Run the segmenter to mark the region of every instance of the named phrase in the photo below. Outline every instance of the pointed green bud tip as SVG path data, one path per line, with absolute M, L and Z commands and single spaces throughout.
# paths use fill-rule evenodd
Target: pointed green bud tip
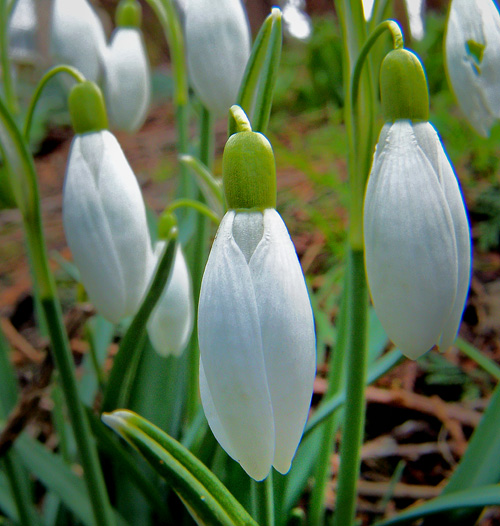
M 127 27 L 138 28 L 141 26 L 142 18 L 142 8 L 140 4 L 135 0 L 121 0 L 116 9 L 115 16 L 115 22 L 118 27 Z
M 159 239 L 164 240 L 168 240 L 177 237 L 177 220 L 174 214 L 167 210 L 160 217 L 158 225 L 158 235 Z
M 68 100 L 69 110 L 74 131 L 78 134 L 101 131 L 108 128 L 108 122 L 103 94 L 100 89 L 94 82 L 88 81 L 84 81 L 75 85 L 70 92 Z
M 429 98 L 427 81 L 423 66 L 417 55 L 406 49 L 396 49 L 389 52 L 384 59 L 381 66 L 380 79 L 381 98 L 383 114 L 386 121 L 392 122 L 402 119 L 408 119 L 414 121 L 428 121 L 429 115 Z
M 241 108 L 233 105 L 231 112 L 236 121 L 237 131 L 228 140 L 224 150 L 222 163 L 224 192 L 228 209 L 253 209 L 262 210 L 276 207 L 276 172 L 274 154 L 270 143 L 264 135 L 252 131 L 247 117 Z

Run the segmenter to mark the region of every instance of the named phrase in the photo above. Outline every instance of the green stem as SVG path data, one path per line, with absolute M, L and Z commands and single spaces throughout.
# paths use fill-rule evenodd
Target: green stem
M 329 418 L 322 431 L 323 435 L 316 468 L 314 489 L 311 494 L 309 524 L 319 526 L 324 525 L 324 507 L 326 491 L 330 472 L 330 458 L 333 447 L 334 438 L 340 424 L 341 414 L 335 411 Z M 349 335 L 350 329 L 346 306 L 348 295 L 348 272 L 344 277 L 344 290 L 342 296 L 337 326 L 337 337 L 336 344 L 329 361 L 327 391 L 322 401 L 322 406 L 344 389 L 344 383 L 343 366 L 348 333 Z
M 207 243 L 207 226 L 205 217 L 199 214 L 197 218 L 196 232 L 190 255 L 191 259 L 192 278 L 196 320 L 195 327 L 197 326 L 197 316 L 199 296 L 201 286 L 201 282 L 206 261 Z M 187 421 L 191 422 L 196 415 L 199 402 L 198 395 L 199 371 L 199 349 L 198 344 L 197 331 L 193 330 L 189 346 L 188 367 L 187 395 L 186 410 Z M 213 160 L 213 138 L 212 119 L 208 110 L 203 108 L 200 125 L 200 146 L 199 157 L 201 162 L 210 170 Z M 201 192 L 199 192 L 198 198 L 203 203 L 203 198 Z
M 46 72 L 38 84 L 36 89 L 33 95 L 29 106 L 24 125 L 23 136 L 28 143 L 29 139 L 32 121 L 35 109 L 43 90 L 49 81 L 59 73 L 65 73 L 73 77 L 77 82 L 81 82 L 85 81 L 85 78 L 81 72 L 72 66 L 66 65 L 59 65 Z
M 3 89 L 7 106 L 13 115 L 18 113 L 18 105 L 14 88 L 11 64 L 9 54 L 8 24 L 10 12 L 8 0 L 0 0 L 0 59 L 3 82 Z
M 348 526 L 352 524 L 354 519 L 356 499 L 356 488 L 360 465 L 360 451 L 363 435 L 365 412 L 365 392 L 367 332 L 368 322 L 368 293 L 364 265 L 364 256 L 363 251 L 350 249 L 348 265 L 349 280 L 347 306 L 350 323 L 355 330 L 350 331 L 347 348 L 347 365 L 345 414 L 342 441 L 340 451 L 340 465 L 338 478 L 337 505 L 334 517 L 334 526 Z
M 262 522 L 262 526 L 274 526 L 275 522 L 274 509 L 274 502 L 273 479 L 272 469 L 267 478 L 263 481 L 264 491 L 263 499 L 264 509 L 264 513 Z
M 455 343 L 456 347 L 467 356 L 474 361 L 498 381 L 500 381 L 500 367 L 494 362 L 482 353 L 477 349 L 461 338 L 459 336 Z
M 165 211 L 171 212 L 179 208 L 189 207 L 194 209 L 212 221 L 216 225 L 218 226 L 220 222 L 220 217 L 216 214 L 206 205 L 197 201 L 190 199 L 177 199 L 167 207 Z

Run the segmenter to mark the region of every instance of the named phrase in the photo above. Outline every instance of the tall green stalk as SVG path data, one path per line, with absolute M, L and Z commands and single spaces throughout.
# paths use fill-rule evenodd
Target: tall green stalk
M 193 292 L 195 311 L 195 327 L 189 344 L 187 398 L 186 415 L 189 423 L 195 418 L 198 409 L 199 355 L 198 339 L 196 327 L 198 304 L 202 278 L 206 260 L 208 234 L 206 217 L 198 213 L 195 234 L 191 247 L 190 255 L 190 266 L 192 273 Z M 200 136 L 199 159 L 210 171 L 213 161 L 213 122 L 209 111 L 203 107 L 200 123 Z M 204 203 L 202 192 L 198 191 L 198 199 Z
M 12 114 L 17 114 L 18 110 L 18 105 L 14 88 L 11 64 L 9 53 L 8 28 L 8 24 L 10 12 L 8 0 L 0 0 L 0 61 L 2 74 L 3 88 L 6 104 Z

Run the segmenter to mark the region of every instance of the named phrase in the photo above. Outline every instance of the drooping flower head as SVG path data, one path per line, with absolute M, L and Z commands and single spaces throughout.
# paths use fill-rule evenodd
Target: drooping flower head
M 207 109 L 217 116 L 225 115 L 236 101 L 239 88 L 250 53 L 251 40 L 248 22 L 241 0 L 190 0 L 185 4 L 184 12 L 187 61 L 190 80 L 196 93 Z
M 141 21 L 141 5 L 135 0 L 122 0 L 118 6 L 116 14 L 117 27 L 112 36 L 111 41 L 104 54 L 104 90 L 111 126 L 116 129 L 134 132 L 142 126 L 147 115 L 151 94 L 150 71 L 149 64 L 140 27 Z
M 101 21 L 87 0 L 54 0 L 52 14 L 51 41 L 51 51 L 56 61 L 73 66 L 83 73 L 88 80 L 97 81 L 101 72 L 102 55 L 106 45 L 106 40 Z
M 283 221 L 275 209 L 276 199 L 275 165 L 271 146 L 263 135 L 253 132 L 248 128 L 232 135 L 226 144 L 223 160 L 224 189 L 229 210 L 222 220 L 207 263 L 201 287 L 198 318 L 200 356 L 200 387 L 203 406 L 211 429 L 222 447 L 254 479 L 261 480 L 267 476 L 272 466 L 283 474 L 288 471 L 302 434 L 309 408 L 315 371 L 315 339 L 313 315 L 303 274 L 292 242 Z
M 364 226 L 365 260 L 369 287 L 375 310 L 388 335 L 406 356 L 415 359 L 434 346 L 444 350 L 453 343 L 460 323 L 470 279 L 470 232 L 462 196 L 455 174 L 436 131 L 428 121 L 428 99 L 426 78 L 418 58 L 407 50 L 396 50 L 389 53 L 383 63 L 381 73 L 381 93 L 386 123 L 381 131 L 366 191 L 364 207 Z
M 452 0 L 447 23 L 445 42 L 445 55 L 448 77 L 458 102 L 464 114 L 473 128 L 482 136 L 488 136 L 490 128 L 496 120 L 500 118 L 500 14 L 493 0 Z
M 141 302 L 148 282 L 151 265 L 152 249 L 146 218 L 145 206 L 137 180 L 116 139 L 107 129 L 107 120 L 102 95 L 98 87 L 89 81 L 75 86 L 70 93 L 69 104 L 74 128 L 76 133 L 71 146 L 66 172 L 63 195 L 63 222 L 67 241 L 75 263 L 80 272 L 82 282 L 92 302 L 103 316 L 115 323 L 135 313 Z

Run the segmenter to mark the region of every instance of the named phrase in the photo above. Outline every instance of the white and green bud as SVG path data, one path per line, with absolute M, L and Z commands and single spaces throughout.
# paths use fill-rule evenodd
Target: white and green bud
M 51 42 L 51 51 L 56 62 L 71 65 L 80 71 L 88 80 L 97 81 L 101 73 L 102 56 L 106 46 L 106 39 L 101 21 L 87 0 L 54 0 L 52 13 Z
M 187 61 L 190 80 L 197 95 L 208 110 L 216 116 L 225 115 L 236 101 L 240 85 L 250 53 L 251 41 L 249 26 L 241 0 L 189 0 L 184 7 L 184 20 Z
M 151 267 L 152 249 L 147 223 L 145 206 L 137 180 L 116 139 L 106 128 L 106 120 L 103 100 L 99 90 L 93 83 L 87 82 L 75 86 L 70 94 L 69 107 L 76 134 L 71 145 L 63 190 L 63 222 L 67 241 L 85 288 L 91 301 L 105 318 L 115 323 L 135 313 L 141 302 L 148 282 Z
M 104 88 L 111 126 L 116 129 L 133 132 L 140 128 L 145 121 L 150 104 L 151 92 L 150 68 L 140 27 L 141 17 L 141 6 L 136 0 L 122 0 L 117 8 L 116 19 L 118 25 L 104 54 Z
M 450 7 L 445 40 L 445 55 L 448 78 L 461 110 L 473 128 L 482 136 L 488 136 L 491 127 L 500 116 L 500 14 L 494 0 L 453 0 Z

